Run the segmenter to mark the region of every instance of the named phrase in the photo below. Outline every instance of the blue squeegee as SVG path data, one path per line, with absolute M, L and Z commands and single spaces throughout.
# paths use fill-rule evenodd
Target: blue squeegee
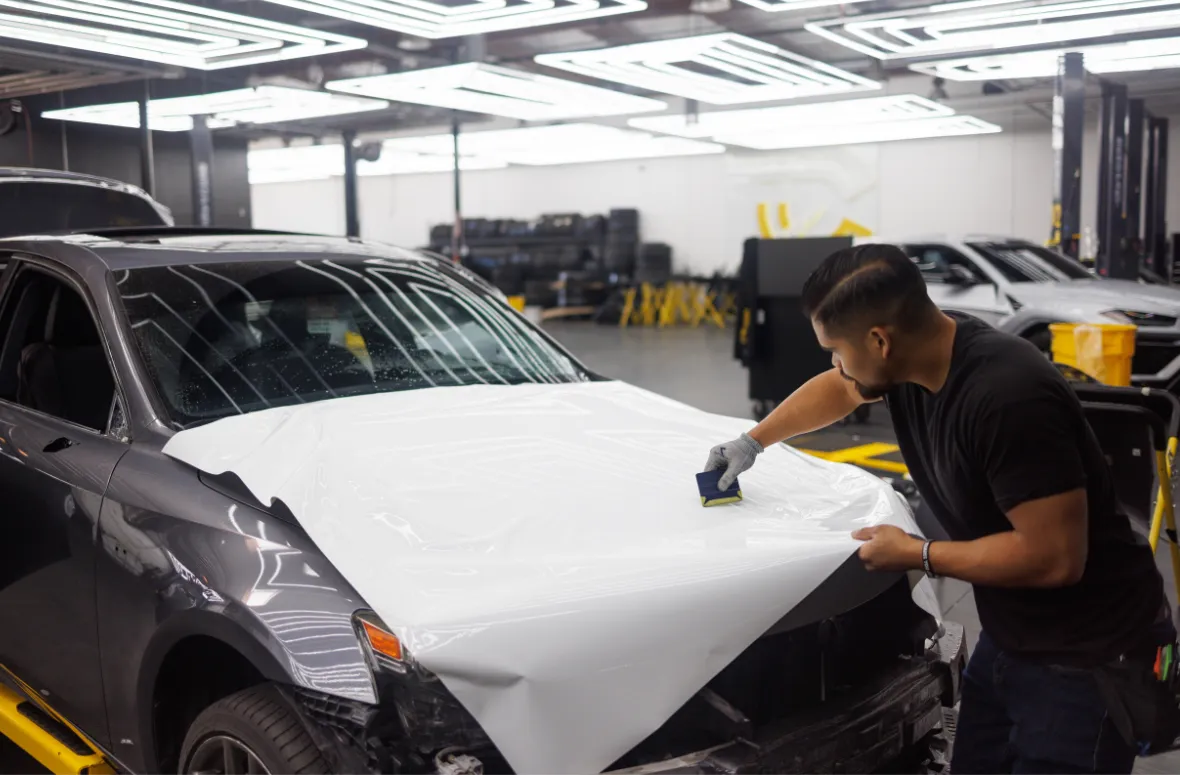
M 739 482 L 736 478 L 728 489 L 724 490 L 719 489 L 718 482 L 725 472 L 724 468 L 711 471 L 698 473 L 696 477 L 701 498 L 702 505 L 706 507 L 737 502 L 743 500 Z

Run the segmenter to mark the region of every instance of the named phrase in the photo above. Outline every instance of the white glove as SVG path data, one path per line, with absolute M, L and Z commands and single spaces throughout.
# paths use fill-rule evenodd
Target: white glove
M 757 456 L 763 452 L 764 448 L 747 433 L 742 433 L 740 437 L 730 442 L 719 445 L 711 449 L 705 471 L 711 471 L 724 468 L 725 472 L 719 480 L 718 486 L 721 491 L 730 488 L 737 477 L 752 467 Z

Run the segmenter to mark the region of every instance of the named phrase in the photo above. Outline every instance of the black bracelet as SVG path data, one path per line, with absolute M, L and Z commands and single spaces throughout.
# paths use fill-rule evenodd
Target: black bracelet
M 930 562 L 929 553 L 930 547 L 933 542 L 930 540 L 925 540 L 922 549 L 922 561 L 923 569 L 927 577 L 932 578 L 938 578 L 937 574 L 932 569 Z

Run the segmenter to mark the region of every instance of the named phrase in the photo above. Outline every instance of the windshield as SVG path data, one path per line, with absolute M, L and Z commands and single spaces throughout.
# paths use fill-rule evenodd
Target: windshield
M 442 264 L 410 260 L 345 258 L 328 261 L 275 261 L 140 268 L 120 272 L 115 276 L 120 296 L 145 364 L 177 427 L 261 409 L 337 397 L 445 386 L 576 382 L 592 379 L 571 357 L 499 299 Z
M 113 227 L 164 226 L 168 225 L 150 202 L 138 195 L 99 186 L 62 181 L 30 181 L 11 180 L 0 183 L 0 236 L 7 237 L 12 236 Z
M 967 243 L 980 253 L 1010 282 L 1047 282 L 1082 279 L 1095 279 L 1093 275 L 1077 261 L 1052 250 L 1028 243 Z

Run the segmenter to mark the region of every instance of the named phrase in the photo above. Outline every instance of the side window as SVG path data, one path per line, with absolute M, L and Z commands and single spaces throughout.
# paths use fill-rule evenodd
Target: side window
M 0 332 L 4 333 L 0 353 L 0 399 L 13 402 L 99 432 L 107 428 L 115 393 L 115 384 L 96 323 L 82 296 L 65 281 L 37 269 L 25 268 L 14 277 L 0 315 Z
M 912 244 L 904 246 L 905 251 L 918 266 L 926 282 L 938 284 L 945 283 L 951 266 L 961 266 L 971 272 L 979 283 L 989 283 L 990 281 L 973 263 L 958 251 L 946 245 L 932 244 Z

